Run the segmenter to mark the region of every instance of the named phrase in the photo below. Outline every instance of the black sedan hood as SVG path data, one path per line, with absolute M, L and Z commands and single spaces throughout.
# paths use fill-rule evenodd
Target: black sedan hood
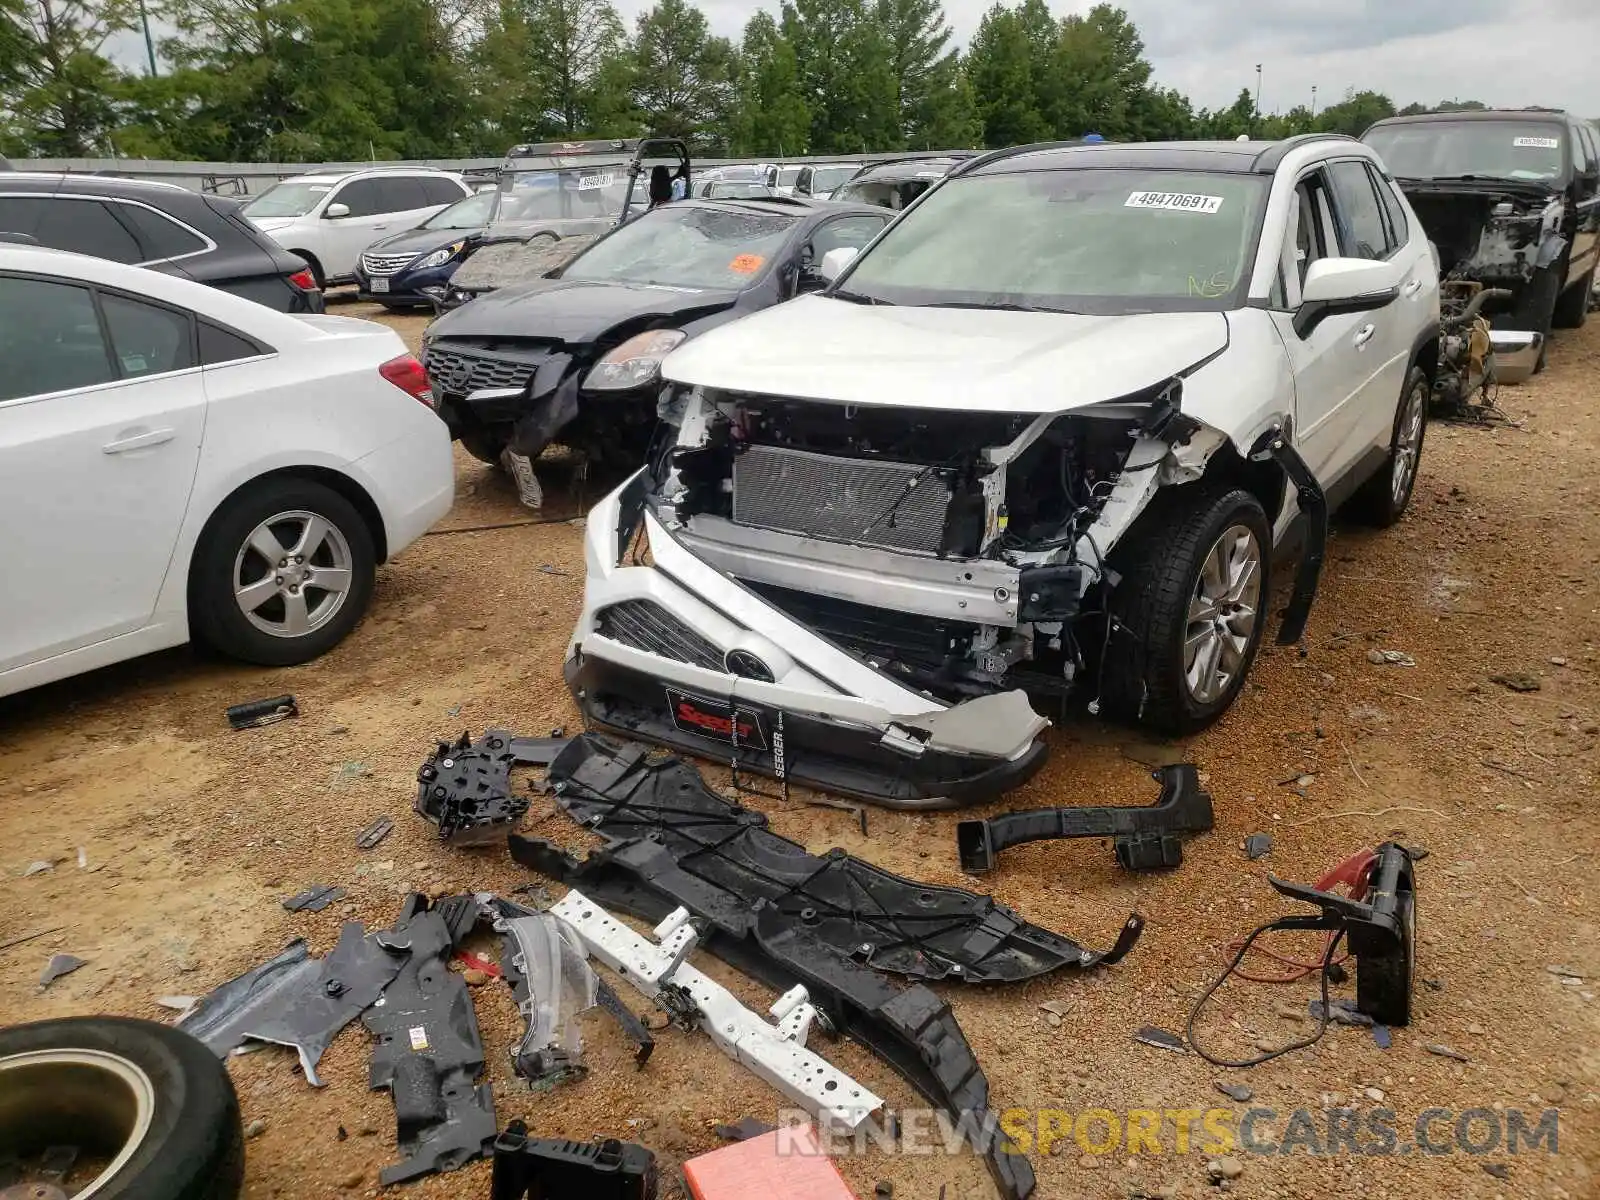
M 448 246 L 481 233 L 482 229 L 436 229 L 416 228 L 381 239 L 367 247 L 367 252 L 389 255 L 408 253 L 419 255 Z
M 526 337 L 577 346 L 592 343 L 618 325 L 656 318 L 687 322 L 735 305 L 739 291 L 685 289 L 633 283 L 604 283 L 559 279 L 543 280 L 489 292 L 435 320 L 428 332 L 429 339 L 460 337 Z

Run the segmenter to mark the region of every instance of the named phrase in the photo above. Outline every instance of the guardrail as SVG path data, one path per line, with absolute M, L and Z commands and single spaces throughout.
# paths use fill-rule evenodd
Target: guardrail
M 271 163 L 169 161 L 145 159 L 11 159 L 12 168 L 21 171 L 60 172 L 108 175 L 176 184 L 195 191 L 215 191 L 224 194 L 253 195 L 281 180 L 308 173 L 352 171 L 374 166 L 430 166 L 453 171 L 494 168 L 504 161 L 499 156 L 467 159 L 388 160 L 377 162 Z M 780 162 L 784 164 L 875 161 L 900 157 L 909 152 L 877 152 L 854 155 L 840 155 L 723 159 L 695 158 L 696 168 L 755 162 Z

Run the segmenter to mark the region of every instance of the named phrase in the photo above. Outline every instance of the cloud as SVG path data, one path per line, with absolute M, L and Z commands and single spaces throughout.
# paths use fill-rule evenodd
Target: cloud
M 1310 103 L 1314 83 L 1319 107 L 1340 100 L 1347 91 L 1376 90 L 1388 94 L 1397 104 L 1473 98 L 1501 108 L 1533 104 L 1567 108 L 1585 116 L 1600 117 L 1600 75 L 1587 55 L 1561 49 L 1600 46 L 1600 4 L 1593 0 L 1119 0 L 1142 35 L 1159 85 L 1177 87 L 1202 108 L 1230 105 L 1242 87 L 1255 90 L 1255 63 L 1263 64 L 1263 110 L 1270 112 Z M 715 33 L 737 38 L 750 16 L 762 6 L 776 13 L 777 3 L 756 4 L 743 0 L 701 0 Z M 944 0 L 957 44 L 965 45 L 993 0 Z M 1056 15 L 1088 11 L 1093 0 L 1046 0 Z M 615 0 L 629 22 L 650 0 Z M 1552 57 L 1567 65 L 1552 71 Z

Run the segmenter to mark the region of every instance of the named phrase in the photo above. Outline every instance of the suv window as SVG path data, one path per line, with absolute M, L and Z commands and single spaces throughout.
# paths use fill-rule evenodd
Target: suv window
M 841 247 L 862 248 L 884 227 L 888 219 L 887 214 L 882 218 L 869 215 L 858 215 L 839 218 L 826 222 L 814 231 L 811 241 L 812 261 L 819 266 L 824 255 L 834 249 Z
M 1409 223 L 1395 183 L 1380 172 L 1374 172 L 1374 182 L 1385 212 L 1390 233 L 1391 247 L 1398 248 L 1406 244 L 1410 239 Z
M 1576 126 L 1578 137 L 1574 139 L 1575 145 L 1580 139 L 1584 148 L 1584 162 L 1579 168 L 1579 172 L 1592 178 L 1600 169 L 1600 136 L 1593 127 L 1586 124 Z
M 39 196 L 0 198 L 0 229 L 32 235 L 42 246 L 81 253 L 128 264 L 144 261 L 145 255 L 131 232 L 118 221 L 107 206 L 98 200 Z
M 420 177 L 419 181 L 425 198 L 425 206 L 453 204 L 467 194 L 451 179 L 439 177 Z
M 1335 200 L 1342 252 L 1349 257 L 1377 260 L 1387 259 L 1393 250 L 1388 238 L 1383 212 L 1374 189 L 1371 176 L 1363 162 L 1345 161 L 1331 164 L 1328 171 Z
M 143 253 L 142 261 L 165 260 L 205 251 L 207 247 L 206 242 L 192 232 L 162 214 L 138 204 L 123 203 L 115 205 L 115 210 L 121 219 L 132 228 L 142 245 Z
M 9 365 L 0 376 L 0 401 L 108 383 L 118 378 L 104 341 L 91 292 L 84 287 L 32 279 L 0 276 L 0 359 Z
M 390 194 L 385 187 L 386 181 L 378 178 L 368 178 L 352 181 L 341 188 L 332 199 L 332 203 L 342 203 L 348 207 L 350 217 L 366 217 L 397 211 L 390 199 Z
M 188 369 L 195 365 L 194 342 L 191 319 L 188 314 L 114 295 L 102 295 L 101 306 L 116 361 L 124 378 L 138 378 Z

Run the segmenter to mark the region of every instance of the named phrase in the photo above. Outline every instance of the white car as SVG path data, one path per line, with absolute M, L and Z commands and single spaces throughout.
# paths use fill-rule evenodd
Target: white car
M 850 179 L 863 164 L 859 162 L 828 162 L 802 165 L 792 185 L 792 194 L 822 200 L 830 199 L 833 191 Z
M 448 510 L 453 500 L 452 450 L 422 368 L 391 329 L 333 316 L 291 316 L 187 280 L 76 254 L 0 244 L 0 502 L 7 517 L 0 527 L 0 696 L 196 638 L 240 659 L 271 666 L 303 662 L 331 648 L 358 623 L 371 597 L 375 565 L 402 550 Z
M 1180 734 L 1214 721 L 1239 694 L 1263 633 L 1274 569 L 1291 565 L 1295 581 L 1278 640 L 1300 638 L 1319 576 L 1328 512 L 1348 500 L 1351 513 L 1382 527 L 1400 519 L 1413 493 L 1439 345 L 1439 281 L 1425 233 L 1374 153 L 1351 139 L 1319 136 L 1271 144 L 1200 143 L 1024 148 L 974 157 L 934 184 L 862 251 L 832 251 L 821 265 L 833 286 L 702 334 L 664 360 L 663 410 L 673 428 L 659 436 L 647 468 L 602 502 L 587 519 L 587 589 L 566 676 L 589 721 L 711 757 L 737 750 L 746 766 L 891 805 L 932 807 L 985 799 L 1027 777 L 1043 761 L 1045 717 L 1075 696 L 1095 711 Z
M 416 167 L 378 167 L 351 172 L 303 175 L 276 184 L 245 205 L 244 214 L 279 245 L 306 260 L 320 288 L 354 281 L 360 254 L 379 239 L 414 228 L 473 191 L 460 176 L 433 169 Z

